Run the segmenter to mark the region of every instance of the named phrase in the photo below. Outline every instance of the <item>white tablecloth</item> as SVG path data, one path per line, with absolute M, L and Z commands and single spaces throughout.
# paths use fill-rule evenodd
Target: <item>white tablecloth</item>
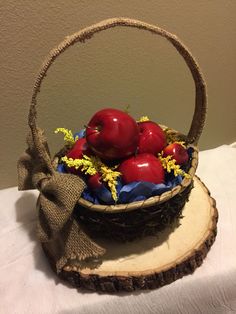
M 16 187 L 0 191 L 0 246 L 1 250 L 0 259 L 0 313 L 81 313 L 116 313 L 125 314 L 138 313 L 142 314 L 151 313 L 215 313 L 236 313 L 236 148 L 225 145 L 214 149 L 200 152 L 200 161 L 197 173 L 208 187 L 216 200 L 219 212 L 218 233 L 217 238 L 202 266 L 196 270 L 194 274 L 185 277 L 169 285 L 156 290 L 146 291 L 138 291 L 132 294 L 123 293 L 115 295 L 101 294 L 93 292 L 79 291 L 60 282 L 51 270 L 35 237 L 35 227 L 36 217 L 35 206 L 37 191 L 18 192 Z

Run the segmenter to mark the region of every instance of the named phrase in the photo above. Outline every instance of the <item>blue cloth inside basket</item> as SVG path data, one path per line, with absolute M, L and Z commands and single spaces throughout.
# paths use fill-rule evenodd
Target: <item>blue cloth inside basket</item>
M 131 184 L 122 185 L 121 180 L 118 181 L 117 190 L 118 199 L 117 203 L 129 203 L 144 200 L 152 196 L 160 195 L 161 194 L 172 189 L 172 188 L 181 183 L 183 177 L 179 176 L 175 177 L 172 175 L 167 175 L 166 182 L 165 184 L 156 184 L 142 181 L 129 183 Z M 110 191 L 107 187 L 103 186 L 102 188 L 92 191 L 87 188 L 83 191 L 82 197 L 93 203 L 98 204 L 113 204 L 115 203 L 113 199 Z
M 82 130 L 78 132 L 73 135 L 75 140 L 77 136 L 79 138 L 84 138 L 85 136 L 85 131 L 87 130 L 83 129 Z

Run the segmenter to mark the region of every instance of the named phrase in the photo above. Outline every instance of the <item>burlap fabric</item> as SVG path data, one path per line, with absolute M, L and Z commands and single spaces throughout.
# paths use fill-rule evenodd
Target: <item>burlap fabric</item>
M 20 158 L 18 162 L 18 183 L 19 190 L 38 189 L 40 192 L 37 203 L 38 215 L 37 233 L 39 241 L 43 243 L 48 243 L 51 249 L 51 253 L 55 258 L 57 271 L 60 272 L 65 264 L 71 259 L 83 260 L 92 257 L 98 257 L 104 254 L 105 250 L 92 241 L 81 228 L 79 224 L 73 216 L 73 210 L 85 186 L 83 180 L 77 176 L 69 174 L 61 174 L 52 169 L 48 169 L 47 166 L 39 156 L 32 138 L 32 133 L 27 138 L 28 147 L 26 151 Z M 47 153 L 49 158 L 49 151 L 46 140 L 41 129 L 36 129 L 39 135 Z
M 51 254 L 57 262 L 56 265 L 59 273 L 68 260 L 76 258 L 82 260 L 91 257 L 98 257 L 103 255 L 105 251 L 89 238 L 87 234 L 83 231 L 73 216 L 73 210 L 85 186 L 84 182 L 77 176 L 70 174 L 61 174 L 57 173 L 49 152 L 48 145 L 43 133 L 37 125 L 37 97 L 43 81 L 47 74 L 47 72 L 59 55 L 71 46 L 78 42 L 82 43 L 89 39 L 94 35 L 104 30 L 118 26 L 125 26 L 138 28 L 166 38 L 176 49 L 183 58 L 190 70 L 195 84 L 195 109 L 190 129 L 186 138 L 186 142 L 190 144 L 196 144 L 201 134 L 204 125 L 206 113 L 206 102 L 207 102 L 205 82 L 197 63 L 189 51 L 176 36 L 154 25 L 149 24 L 136 20 L 121 17 L 109 19 L 85 28 L 67 37 L 56 47 L 52 50 L 44 62 L 36 78 L 31 99 L 29 117 L 28 121 L 31 133 L 27 140 L 28 148 L 18 162 L 19 188 L 21 190 L 36 188 L 40 191 L 37 207 L 38 209 L 38 232 L 39 240 L 43 243 L 47 243 L 50 248 Z

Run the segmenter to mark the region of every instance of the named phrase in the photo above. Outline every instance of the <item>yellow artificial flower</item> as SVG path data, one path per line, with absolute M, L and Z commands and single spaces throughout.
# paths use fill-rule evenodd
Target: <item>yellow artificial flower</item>
M 72 131 L 65 128 L 58 128 L 54 131 L 56 134 L 60 132 L 64 134 L 64 140 L 66 143 L 66 145 L 71 146 L 69 147 L 73 146 L 76 141 L 77 139 L 78 141 L 78 137 L 77 136 L 75 140 L 72 132 Z
M 75 169 L 79 169 L 85 173 L 86 174 L 91 175 L 95 175 L 96 173 L 100 173 L 102 181 L 107 182 L 109 188 L 111 192 L 113 198 L 116 202 L 118 199 L 116 187 L 118 183 L 117 179 L 121 174 L 121 173 L 117 171 L 113 171 L 117 168 L 117 166 L 110 168 L 101 161 L 98 157 L 94 156 L 89 157 L 85 155 L 80 159 L 75 159 L 69 158 L 65 156 L 61 158 L 61 161 L 67 165 L 67 167 L 74 167 Z
M 143 116 L 136 122 L 144 122 L 149 121 L 151 120 L 147 117 L 149 116 Z
M 181 175 L 182 177 L 191 178 L 191 176 L 179 167 L 181 166 L 176 164 L 176 160 L 171 157 L 173 156 L 170 155 L 166 157 L 163 157 L 163 153 L 159 153 L 161 154 L 158 154 L 159 159 L 161 162 L 164 169 L 169 173 L 172 171 L 173 171 L 175 177 L 176 176 Z
M 101 177 L 102 177 L 102 181 L 107 182 L 109 188 L 110 188 L 112 196 L 115 201 L 119 200 L 118 199 L 116 187 L 118 183 L 117 178 L 122 174 L 119 172 L 113 170 L 118 167 L 116 167 L 110 168 L 103 164 L 100 169 Z

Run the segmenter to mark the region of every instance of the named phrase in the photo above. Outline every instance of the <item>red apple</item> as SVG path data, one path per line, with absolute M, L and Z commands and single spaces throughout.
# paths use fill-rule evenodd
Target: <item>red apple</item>
M 85 138 L 81 138 L 77 140 L 70 151 L 67 153 L 67 157 L 69 158 L 76 159 L 81 159 L 83 156 L 84 155 L 90 156 L 91 154 L 91 152 L 88 146 L 87 142 Z
M 156 123 L 151 121 L 145 121 L 143 122 L 139 122 L 138 124 L 140 132 L 138 147 L 138 153 L 150 153 L 156 155 L 163 150 L 163 149 L 166 145 L 166 136 L 164 132 L 160 126 Z
M 84 155 L 90 156 L 92 153 L 88 146 L 85 138 L 82 138 L 77 140 L 72 148 L 67 154 L 66 156 L 69 158 L 75 159 L 79 159 L 83 158 L 83 154 Z M 76 169 L 73 167 L 66 167 L 67 171 L 74 174 L 80 175 L 81 173 L 80 169 Z
M 101 175 L 98 173 L 95 174 L 95 175 L 87 177 L 87 185 L 89 188 L 97 198 L 97 199 L 103 203 L 108 204 L 113 204 L 114 202 L 114 198 L 113 200 L 112 195 L 109 188 L 105 182 L 102 182 Z
M 108 108 L 97 112 L 92 118 L 88 124 L 86 131 L 86 139 L 89 146 L 93 152 L 103 159 L 107 160 L 124 158 L 130 155 L 134 154 L 137 148 L 139 137 L 139 133 L 138 126 L 136 122 L 131 116 L 124 112 L 116 109 Z
M 185 164 L 188 161 L 189 157 L 187 150 L 181 144 L 177 143 L 172 143 L 165 147 L 163 151 L 163 156 L 166 157 L 170 155 L 172 156 L 172 158 L 176 160 L 176 164 L 181 165 Z
M 87 179 L 87 183 L 88 187 L 92 190 L 96 190 L 101 188 L 103 185 L 101 178 L 101 175 L 98 173 L 94 174 L 96 175 L 88 176 Z
M 153 183 L 157 184 L 164 183 L 164 170 L 160 161 L 158 158 L 151 154 L 143 153 L 129 158 L 122 162 L 118 168 L 122 175 L 121 178 L 125 185 L 126 184 L 136 181 L 144 181 Z

